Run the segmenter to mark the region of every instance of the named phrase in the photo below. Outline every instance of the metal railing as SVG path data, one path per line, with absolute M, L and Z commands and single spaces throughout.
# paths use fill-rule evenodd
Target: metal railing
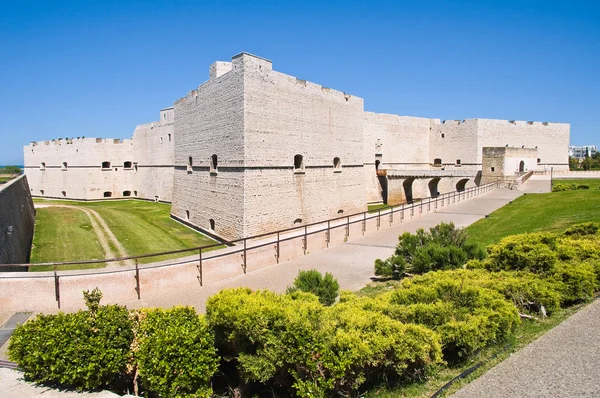
M 325 232 L 325 247 L 329 247 L 331 240 L 331 232 L 339 228 L 344 228 L 344 242 L 350 237 L 350 226 L 360 223 L 362 236 L 367 232 L 367 221 L 376 219 L 376 230 L 380 229 L 382 218 L 387 216 L 390 227 L 397 219 L 401 222 L 405 219 L 407 211 L 411 218 L 416 213 L 423 214 L 425 208 L 427 212 L 481 195 L 497 188 L 498 184 L 494 182 L 484 185 L 425 198 L 413 203 L 405 203 L 381 209 L 357 213 L 317 222 L 234 240 L 197 247 L 133 256 L 120 257 L 98 260 L 85 260 L 58 262 L 15 264 L 0 264 L 0 268 L 11 267 L 50 266 L 53 270 L 44 275 L 32 275 L 20 272 L 8 274 L 0 272 L 0 279 L 15 278 L 54 278 L 55 298 L 60 309 L 60 277 L 66 277 L 101 274 L 110 274 L 126 272 L 134 272 L 136 297 L 141 299 L 140 276 L 140 270 L 186 264 L 197 262 L 198 273 L 197 277 L 201 287 L 203 283 L 203 263 L 208 260 L 237 254 L 241 255 L 241 267 L 245 275 L 247 271 L 248 252 L 271 245 L 273 245 L 275 258 L 278 264 L 281 256 L 280 249 L 281 243 L 301 238 L 303 255 L 308 253 L 308 236 Z M 126 266 L 119 269 L 110 270 L 97 268 L 81 270 L 77 273 L 64 275 L 58 273 L 60 267 L 72 265 L 89 265 L 116 262 L 121 262 L 133 259 L 135 266 Z M 140 259 L 172 255 L 182 253 L 194 253 L 194 257 L 176 258 L 174 262 L 161 262 L 146 264 L 140 267 Z M 208 254 L 212 250 L 225 245 L 230 246 L 218 251 Z

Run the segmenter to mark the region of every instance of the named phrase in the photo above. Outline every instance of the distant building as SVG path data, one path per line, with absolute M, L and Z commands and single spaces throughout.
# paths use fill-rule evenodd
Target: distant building
M 580 159 L 584 159 L 589 150 L 589 156 L 591 156 L 595 153 L 598 152 L 598 147 L 595 145 L 587 145 L 583 146 L 569 146 L 569 156 Z

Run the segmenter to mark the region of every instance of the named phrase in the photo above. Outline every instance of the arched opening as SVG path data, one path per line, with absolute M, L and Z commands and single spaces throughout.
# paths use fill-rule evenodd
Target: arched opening
M 300 154 L 296 154 L 294 157 L 294 171 L 300 171 L 304 170 L 303 156 Z
M 68 165 L 67 162 L 62 162 L 62 170 L 67 170 Z
M 209 221 L 210 227 L 210 229 L 214 231 L 215 229 L 215 221 L 214 219 L 210 219 Z
M 439 196 L 438 188 L 439 180 L 440 182 L 440 177 L 436 177 L 436 178 L 431 179 L 428 184 L 429 191 L 430 197 L 434 198 L 438 196 Z
M 105 161 L 103 162 L 102 163 L 102 168 L 105 169 L 110 169 L 111 165 L 109 161 Z
M 126 169 L 131 169 L 132 167 L 132 162 L 130 161 L 125 161 L 123 167 Z
M 108 198 L 108 197 L 112 197 L 112 192 L 108 191 L 106 191 L 103 193 L 103 197 Z
M 40 190 L 41 195 L 44 195 L 44 190 Z
M 302 219 L 300 218 L 298 218 L 294 220 L 293 224 L 296 225 L 300 224 L 302 223 Z
M 193 160 L 192 156 L 190 156 L 188 157 L 187 170 L 188 172 L 192 172 L 193 166 Z
M 66 191 L 61 191 L 61 192 L 64 198 L 65 196 L 66 198 Z
M 525 164 L 523 160 L 521 160 L 519 164 L 519 172 L 524 172 L 525 170 Z
M 379 167 L 381 163 L 380 160 L 376 160 L 375 162 L 375 166 L 376 170 L 379 170 Z
M 189 220 L 190 218 L 190 214 L 189 210 L 186 210 L 185 212 L 185 216 L 186 220 Z
M 403 187 L 406 200 L 407 203 L 412 203 L 413 201 L 413 192 L 412 187 L 414 180 L 414 178 L 408 178 L 410 179 L 406 179 L 403 183 Z
M 137 196 L 137 190 L 134 190 L 134 196 Z
M 131 191 L 127 190 L 122 192 L 122 196 L 127 197 L 131 196 Z
M 217 172 L 218 162 L 218 158 L 216 154 L 214 154 L 211 156 L 210 163 L 210 171 L 211 173 L 215 173 Z
M 338 171 L 341 170 L 341 162 L 339 157 L 334 157 L 333 161 L 334 171 Z
M 337 211 L 337 214 L 343 214 L 344 212 L 345 211 L 341 209 Z
M 458 181 L 456 185 L 456 190 L 459 192 L 464 191 L 466 187 L 466 185 L 469 179 L 462 179 Z
M 442 165 L 442 159 L 440 158 L 435 158 L 434 161 L 433 165 L 436 166 L 437 166 L 441 167 Z

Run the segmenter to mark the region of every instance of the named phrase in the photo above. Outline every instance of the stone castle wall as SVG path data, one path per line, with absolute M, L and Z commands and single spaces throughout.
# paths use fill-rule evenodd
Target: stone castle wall
M 35 211 L 31 197 L 30 190 L 26 176 L 21 176 L 5 184 L 0 185 L 0 264 L 9 264 L 24 263 L 28 262 L 34 231 Z M 10 269 L 3 267 L 0 271 L 10 271 Z

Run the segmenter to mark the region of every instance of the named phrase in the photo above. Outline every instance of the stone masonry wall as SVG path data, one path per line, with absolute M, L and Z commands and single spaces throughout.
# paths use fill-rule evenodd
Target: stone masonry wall
M 246 235 L 254 235 L 305 223 L 309 223 L 366 210 L 365 191 L 363 173 L 363 100 L 359 98 L 284 74 L 272 70 L 270 61 L 244 54 L 245 181 L 244 214 Z M 302 155 L 302 168 L 294 170 L 295 155 Z M 338 168 L 334 164 L 334 158 L 339 158 Z
M 0 186 L 0 263 L 6 264 L 23 263 L 28 262 L 30 253 L 34 230 L 35 216 L 35 211 L 31 197 L 30 190 L 26 176 L 21 176 Z
M 429 168 L 429 134 L 431 123 L 431 119 L 364 112 L 364 145 L 363 150 L 364 176 L 366 187 L 366 201 L 371 202 L 379 202 L 383 200 L 381 193 L 383 189 L 375 171 L 375 162 L 380 161 L 379 168 L 384 169 L 423 170 Z
M 244 190 L 244 120 L 243 103 L 244 83 L 243 64 L 235 61 L 233 69 L 219 76 L 214 76 L 174 104 L 174 112 L 175 121 L 174 128 L 176 133 L 174 152 L 175 165 L 173 193 L 172 215 L 226 239 L 242 237 L 244 233 L 243 216 Z M 217 168 L 211 172 L 211 155 L 217 155 Z M 211 228 L 210 220 L 214 220 L 215 228 Z M 191 157 L 192 165 L 187 166 Z
M 514 147 L 537 148 L 540 161 L 536 168 L 537 171 L 543 171 L 552 167 L 556 170 L 568 170 L 568 148 L 570 136 L 570 124 L 558 123 L 512 121 L 485 119 L 478 119 L 480 139 L 479 143 L 480 147 L 500 147 L 505 146 Z

